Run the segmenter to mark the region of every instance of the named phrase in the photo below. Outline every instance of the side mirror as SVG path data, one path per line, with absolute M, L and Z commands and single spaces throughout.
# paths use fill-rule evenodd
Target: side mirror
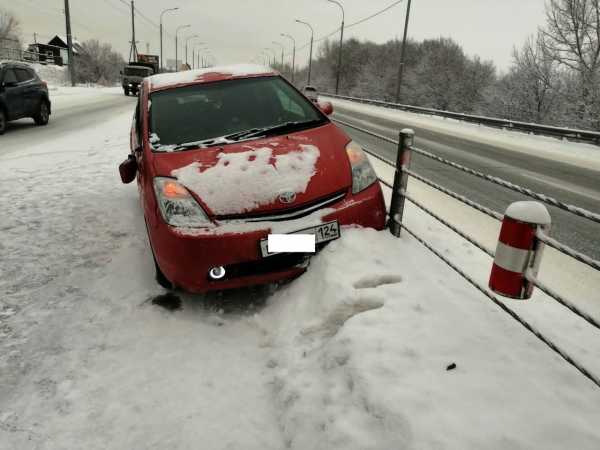
M 135 178 L 137 173 L 138 165 L 137 167 L 137 162 L 134 155 L 130 154 L 126 160 L 122 162 L 119 166 L 119 171 L 121 179 L 124 184 L 128 184 L 132 182 Z
M 317 102 L 317 104 L 319 108 L 324 114 L 328 115 L 328 116 L 332 114 L 334 110 L 332 103 L 327 101 L 323 101 L 325 102 Z

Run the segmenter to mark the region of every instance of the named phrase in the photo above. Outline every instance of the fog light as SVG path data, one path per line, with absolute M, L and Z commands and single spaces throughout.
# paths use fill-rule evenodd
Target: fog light
M 218 280 L 224 278 L 226 273 L 225 268 L 221 266 L 217 267 L 214 267 L 209 270 L 209 277 L 214 280 Z

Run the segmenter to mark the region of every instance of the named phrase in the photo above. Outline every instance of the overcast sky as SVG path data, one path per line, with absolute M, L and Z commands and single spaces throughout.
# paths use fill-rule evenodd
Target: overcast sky
M 136 8 L 157 25 L 162 9 L 178 6 L 181 10 L 164 15 L 165 36 L 164 47 L 166 58 L 174 58 L 174 30 L 178 25 L 192 24 L 191 28 L 180 31 L 180 36 L 198 34 L 197 42 L 206 42 L 219 63 L 246 62 L 254 58 L 265 47 L 277 47 L 272 41 L 286 41 L 279 34 L 288 32 L 295 37 L 299 46 L 309 39 L 309 29 L 293 22 L 297 17 L 313 24 L 317 38 L 338 28 L 342 17 L 338 7 L 323 0 L 135 0 Z M 461 45 L 468 54 L 491 60 L 501 69 L 509 67 L 513 45 L 519 45 L 544 22 L 544 0 L 413 0 L 408 36 L 417 40 L 440 37 L 451 37 Z M 131 22 L 126 0 L 70 0 L 74 36 L 80 40 L 96 38 L 110 43 L 127 58 L 131 31 Z M 22 35 L 26 43 L 32 42 L 34 31 L 40 35 L 40 41 L 47 41 L 53 34 L 64 34 L 65 26 L 63 12 L 64 0 L 0 0 L 0 6 L 15 13 L 20 18 Z M 402 36 L 407 0 L 388 11 L 360 25 L 348 29 L 345 36 L 378 42 Z M 348 24 L 368 16 L 392 4 L 395 0 L 339 0 L 344 5 Z M 136 23 L 139 52 L 145 52 L 147 43 L 152 54 L 159 54 L 159 28 L 138 16 Z M 298 52 L 298 60 L 303 64 L 308 60 L 308 48 Z

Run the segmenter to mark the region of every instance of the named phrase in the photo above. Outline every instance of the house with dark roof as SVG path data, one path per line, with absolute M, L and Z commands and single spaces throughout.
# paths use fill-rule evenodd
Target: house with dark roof
M 47 44 L 40 43 L 30 44 L 28 47 L 28 51 L 38 54 L 38 61 L 42 63 L 61 65 L 69 65 L 68 52 L 68 46 L 66 37 L 59 35 L 55 35 Z M 81 45 L 77 40 L 73 40 L 73 53 L 74 57 L 82 53 L 83 49 Z

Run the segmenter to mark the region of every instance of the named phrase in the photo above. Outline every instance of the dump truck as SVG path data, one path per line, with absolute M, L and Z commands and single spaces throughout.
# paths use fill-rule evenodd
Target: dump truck
M 156 55 L 149 55 L 139 54 L 136 62 L 131 62 L 125 66 L 121 72 L 122 87 L 126 96 L 129 96 L 130 94 L 137 95 L 141 83 L 144 78 L 159 73 L 159 57 Z

